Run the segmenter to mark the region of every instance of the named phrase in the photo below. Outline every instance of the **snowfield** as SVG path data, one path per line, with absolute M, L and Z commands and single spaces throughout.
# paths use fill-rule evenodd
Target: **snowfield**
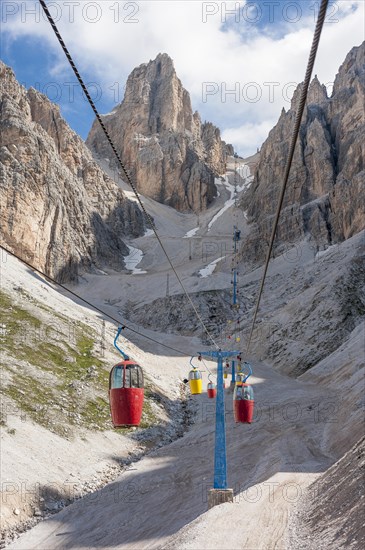
M 130 252 L 129 255 L 124 258 L 125 265 L 128 270 L 131 270 L 133 275 L 140 274 L 146 274 L 147 272 L 148 271 L 144 271 L 137 267 L 139 265 L 143 258 L 143 252 L 140 250 L 129 245 L 127 245 Z

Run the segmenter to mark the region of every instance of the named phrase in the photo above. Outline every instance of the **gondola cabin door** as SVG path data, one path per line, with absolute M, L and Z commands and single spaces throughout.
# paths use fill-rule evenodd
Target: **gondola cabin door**
M 114 427 L 138 426 L 141 420 L 144 397 L 144 384 L 142 368 L 132 360 L 124 360 L 113 367 L 110 373 L 109 380 L 109 398 L 112 421 Z

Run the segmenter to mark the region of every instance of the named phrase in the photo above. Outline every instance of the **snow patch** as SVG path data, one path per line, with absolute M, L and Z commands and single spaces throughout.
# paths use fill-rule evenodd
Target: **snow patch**
M 123 192 L 126 197 L 131 201 L 137 203 L 139 206 L 139 202 L 136 196 L 133 191 L 123 189 Z
M 195 235 L 199 229 L 199 227 L 195 227 L 197 228 L 194 228 L 186 233 L 183 238 L 189 238 L 195 236 Z
M 325 255 L 329 252 L 333 250 L 338 245 L 331 245 L 326 248 L 326 249 L 318 251 L 315 255 L 315 260 Z
M 215 178 L 215 183 L 216 187 L 218 185 L 223 185 L 223 182 L 221 177 L 217 178 Z
M 134 136 L 134 141 L 136 141 L 139 143 L 148 143 L 153 140 L 155 140 L 155 137 L 153 136 L 146 136 L 142 134 L 138 133 L 137 132 Z
M 227 176 L 222 183 L 230 192 L 230 198 L 226 201 L 224 205 L 215 215 L 209 223 L 208 226 L 208 232 L 209 232 L 212 226 L 219 217 L 221 217 L 224 212 L 234 204 L 234 198 L 235 190 L 234 185 L 231 185 L 228 180 Z M 239 188 L 236 189 L 239 190 Z
M 216 266 L 219 262 L 225 258 L 225 256 L 224 256 L 215 260 L 209 264 L 204 268 L 200 270 L 198 274 L 199 274 L 200 277 L 205 278 L 213 274 L 214 271 Z
M 144 254 L 143 254 L 142 250 L 133 247 L 129 245 L 127 245 L 130 252 L 128 256 L 124 258 L 124 260 L 126 268 L 132 271 L 132 274 L 146 274 L 147 272 L 142 270 L 139 268 L 137 268 L 137 266 L 142 260 Z
M 237 174 L 245 181 L 239 186 L 237 185 L 236 187 L 229 182 L 227 173 L 223 180 L 215 178 L 215 185 L 224 185 L 230 193 L 230 198 L 226 201 L 224 205 L 211 220 L 208 225 L 208 233 L 212 226 L 218 218 L 235 203 L 235 189 L 239 193 L 245 190 L 249 187 L 253 180 L 253 176 L 251 174 L 250 169 L 248 165 L 242 164 L 237 169 Z
M 236 171 L 241 178 L 246 180 L 246 184 L 248 179 L 251 182 L 253 178 L 253 177 L 251 174 L 250 167 L 246 164 L 242 164 L 240 165 L 239 165 Z

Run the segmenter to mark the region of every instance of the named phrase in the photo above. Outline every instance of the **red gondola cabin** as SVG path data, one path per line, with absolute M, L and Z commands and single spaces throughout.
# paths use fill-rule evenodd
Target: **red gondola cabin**
M 213 382 L 209 382 L 207 386 L 207 394 L 208 398 L 215 398 L 216 396 L 217 391 L 215 386 Z
M 234 408 L 234 414 L 235 422 L 246 423 L 251 423 L 253 418 L 254 406 L 254 400 L 253 389 L 249 384 L 238 382 L 235 387 L 233 396 Z
M 133 361 L 129 360 L 124 360 L 113 367 L 110 373 L 109 380 L 109 398 L 112 421 L 115 428 L 129 426 L 138 426 L 141 420 L 144 397 L 144 387 L 143 372 L 141 367 Z

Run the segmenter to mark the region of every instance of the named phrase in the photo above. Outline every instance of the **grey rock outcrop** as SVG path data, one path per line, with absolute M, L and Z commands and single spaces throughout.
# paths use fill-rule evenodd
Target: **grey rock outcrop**
M 166 54 L 159 54 L 156 59 L 134 69 L 128 78 L 124 100 L 111 113 L 103 116 L 103 121 L 139 191 L 145 195 L 180 210 L 201 211 L 211 203 L 217 192 L 214 182 L 215 177 L 225 172 L 226 164 L 226 144 L 220 139 L 220 130 L 210 123 L 202 123 L 198 112 L 193 113 L 189 94 L 183 87 L 176 74 L 171 58 Z M 106 158 L 110 157 L 110 148 L 98 123 L 95 120 L 86 143 L 96 155 Z
M 298 501 L 295 512 L 291 517 L 290 540 L 289 547 L 319 548 L 335 546 L 339 548 L 352 545 L 356 547 L 365 546 L 365 528 L 363 520 L 362 507 L 364 490 L 365 450 L 365 437 L 363 436 L 346 454 L 313 482 Z M 340 515 L 337 510 L 341 510 Z
M 11 69 L 0 63 L 1 94 L 0 99 L 0 137 L 1 243 L 24 259 L 61 281 L 76 279 L 79 267 L 86 268 L 108 266 L 120 269 L 123 265 L 123 256 L 129 253 L 123 241 L 125 235 L 137 236 L 143 233 L 144 225 L 142 215 L 136 204 L 128 200 L 114 182 L 102 172 L 83 142 L 69 127 L 60 115 L 59 108 L 34 89 L 27 90 L 18 83 Z
M 328 98 L 325 86 L 321 85 L 316 76 L 312 81 L 302 122 L 276 238 L 275 248 L 277 253 L 287 245 L 304 238 L 312 239 L 318 250 L 342 241 L 362 230 L 365 226 L 365 71 L 364 63 L 365 47 L 365 43 L 349 52 L 335 79 L 332 97 Z M 302 85 L 300 84 L 293 97 L 291 108 L 287 113 L 284 108 L 278 122 L 263 145 L 253 184 L 244 197 L 243 206 L 253 224 L 251 233 L 244 247 L 244 259 L 261 263 L 265 255 L 281 186 Z
M 201 323 L 196 316 L 192 315 L 192 310 L 191 305 L 187 302 L 184 294 L 178 294 L 162 298 L 158 298 L 147 304 L 135 307 L 132 304 L 125 310 L 126 318 L 131 321 L 149 329 L 159 330 L 162 332 L 180 334 L 191 336 L 201 334 L 203 341 L 206 341 L 206 335 L 202 329 Z M 214 337 L 222 336 L 222 325 L 226 324 L 232 317 L 232 309 L 229 291 L 214 290 L 191 293 L 191 296 L 210 334 Z M 242 305 L 241 312 L 247 311 L 248 307 L 254 305 L 252 300 L 246 299 L 245 304 Z M 228 328 L 225 333 L 229 334 Z

